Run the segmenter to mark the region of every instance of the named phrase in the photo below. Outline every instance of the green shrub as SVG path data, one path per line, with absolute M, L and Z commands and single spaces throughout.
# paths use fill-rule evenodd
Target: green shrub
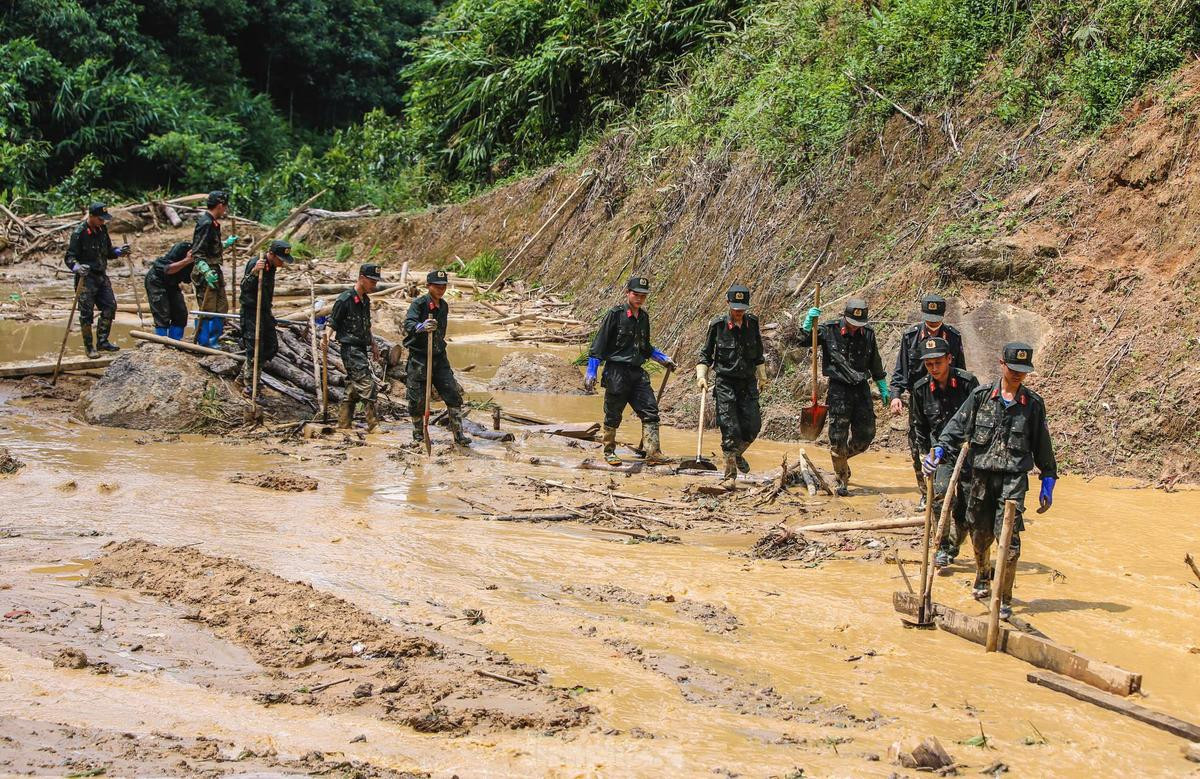
M 502 258 L 493 250 L 485 250 L 470 260 L 464 263 L 460 261 L 461 267 L 461 274 L 470 278 L 483 282 L 493 282 L 502 270 L 503 264 Z

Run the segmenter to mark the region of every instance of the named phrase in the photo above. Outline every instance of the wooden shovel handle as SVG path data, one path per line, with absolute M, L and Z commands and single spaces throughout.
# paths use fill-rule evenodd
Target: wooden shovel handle
M 700 402 L 699 417 L 697 435 L 697 447 L 696 460 L 702 460 L 702 440 L 705 418 L 705 409 L 707 390 L 701 390 L 700 397 Z
M 816 323 L 814 323 L 811 335 L 812 342 L 811 349 L 812 393 L 812 406 L 817 405 L 818 395 L 818 333 Z M 814 308 L 820 308 L 820 297 L 821 285 L 818 281 L 815 286 L 814 299 Z

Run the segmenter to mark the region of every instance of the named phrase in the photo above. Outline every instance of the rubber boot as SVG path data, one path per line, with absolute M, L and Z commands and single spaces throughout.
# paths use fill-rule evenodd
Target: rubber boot
M 92 359 L 96 359 L 100 356 L 95 348 L 93 338 L 93 329 L 91 324 L 81 324 L 81 330 L 82 342 L 87 356 Z
M 367 428 L 367 432 L 372 432 L 378 427 L 379 420 L 375 401 L 367 401 L 365 404 L 365 416 Z
M 848 460 L 844 457 L 831 453 L 831 458 L 836 479 L 835 493 L 839 496 L 845 497 L 849 494 L 848 483 L 851 476 L 851 470 L 848 464 Z
M 169 338 L 182 341 L 185 328 L 185 326 L 169 326 L 167 334 Z
M 671 461 L 662 453 L 660 445 L 660 432 L 658 424 L 646 425 L 645 432 L 645 444 L 646 454 L 644 460 L 646 464 L 650 465 L 663 464 Z
M 338 408 L 338 418 L 337 427 L 340 429 L 350 429 L 352 426 L 354 410 L 354 401 L 346 400 L 341 403 Z
M 414 427 L 412 433 L 412 438 L 415 443 L 423 444 L 425 439 L 424 436 L 422 423 L 414 423 Z
M 169 337 L 169 332 L 168 328 L 163 327 L 155 326 L 154 331 L 157 336 L 164 337 Z
M 461 406 L 457 408 L 449 408 L 447 418 L 449 428 L 452 432 L 455 444 L 462 446 L 468 446 L 472 443 L 472 439 L 464 434 L 462 427 L 462 413 Z
M 750 470 L 749 462 L 742 456 L 751 444 L 739 442 L 735 450 L 736 466 L 738 471 L 744 474 L 748 474 Z
M 738 471 L 737 456 L 735 452 L 724 452 L 724 463 L 723 482 L 728 482 L 730 487 L 736 480 Z
M 210 339 L 210 347 L 215 349 L 219 347 L 219 341 L 224 329 L 224 321 L 221 319 L 214 319 L 211 320 Z
M 1001 597 L 1001 615 L 1003 619 L 1008 619 L 1012 612 L 1011 607 L 1012 594 L 1015 581 L 1017 562 L 1019 555 L 1014 555 L 1008 550 L 1003 550 L 1008 553 L 1008 558 L 1003 581 L 999 582 Z M 1001 554 L 1000 549 L 997 554 Z
M 990 584 L 993 573 L 990 562 L 990 549 L 986 548 L 981 551 L 978 547 L 975 551 L 976 573 L 975 581 L 973 586 L 972 595 L 976 600 L 984 600 L 990 597 Z
M 609 465 L 621 465 L 622 462 L 615 452 L 617 428 L 605 426 L 602 429 L 602 434 L 603 452 L 605 460 Z
M 111 314 L 101 313 L 96 326 L 97 349 L 101 351 L 110 352 L 120 351 L 120 347 L 114 344 L 109 341 L 109 336 L 113 319 Z

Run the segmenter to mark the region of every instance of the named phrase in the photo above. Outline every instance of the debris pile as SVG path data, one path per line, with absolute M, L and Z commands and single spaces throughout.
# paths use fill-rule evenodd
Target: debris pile
M 808 538 L 783 526 L 778 526 L 773 528 L 753 545 L 748 554 L 753 559 L 786 560 L 790 561 L 819 562 L 833 556 L 835 548 Z

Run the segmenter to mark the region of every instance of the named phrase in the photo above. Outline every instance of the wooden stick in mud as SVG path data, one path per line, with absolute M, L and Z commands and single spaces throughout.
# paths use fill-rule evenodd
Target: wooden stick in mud
M 1200 571 L 1190 553 L 1185 554 L 1184 562 L 1189 566 L 1199 581 L 1200 579 Z
M 932 475 L 927 475 L 925 479 L 926 487 L 926 507 L 924 517 L 924 525 L 922 549 L 921 574 L 921 589 L 922 595 L 926 592 L 929 579 L 929 573 L 930 563 L 929 559 L 932 528 L 932 519 L 934 507 L 934 488 Z M 929 622 L 929 618 L 924 600 L 922 600 L 918 617 L 920 623 L 925 624 Z
M 329 367 L 329 345 L 330 335 L 328 327 L 324 334 L 322 349 L 322 402 L 321 406 L 322 416 L 322 422 L 328 424 L 329 420 L 328 411 L 328 401 L 329 393 L 328 389 Z
M 253 413 L 257 420 L 258 412 L 258 391 L 260 364 L 260 345 L 261 323 L 263 317 L 262 302 L 263 279 L 265 268 L 257 271 L 258 280 L 257 284 L 254 338 L 254 351 L 251 374 L 252 388 L 251 400 Z
M 999 635 L 999 613 L 1002 600 L 1002 593 L 1004 578 L 1009 564 L 1008 557 L 1008 551 L 1014 529 L 1016 510 L 1016 502 L 1012 500 L 1006 500 L 1002 530 L 997 549 L 996 560 L 992 582 L 992 590 L 987 638 L 985 646 L 986 653 L 996 651 Z
M 958 455 L 946 493 L 943 497 L 943 504 L 934 538 L 934 548 L 938 549 L 944 540 L 957 491 L 958 484 L 964 464 L 968 456 L 970 444 L 966 441 L 959 451 Z M 923 591 L 924 598 L 923 602 L 927 605 L 931 602 L 933 581 L 934 577 L 930 575 Z
M 534 684 L 532 681 L 519 679 L 479 669 L 476 669 L 476 674 L 480 676 L 497 680 L 520 686 L 528 686 Z
M 916 516 L 874 520 L 851 521 L 823 523 L 806 526 L 794 526 L 789 529 L 793 532 L 805 533 L 810 532 L 845 532 L 859 530 L 880 530 L 921 527 L 925 521 L 922 515 Z
M 806 287 L 811 278 L 827 254 L 834 238 L 834 232 L 830 232 L 820 253 L 807 272 L 797 285 L 790 295 L 793 297 L 800 294 L 802 290 Z
M 543 485 L 591 493 L 618 498 L 648 503 L 672 508 L 689 509 L 693 507 L 683 503 L 654 499 L 643 496 L 608 490 L 601 490 L 593 488 L 567 484 L 562 482 L 526 477 L 530 481 Z
M 65 351 L 65 347 L 70 334 L 71 326 L 80 295 L 82 291 L 84 282 L 82 274 L 77 274 L 77 278 L 75 292 L 69 314 L 54 371 L 52 377 L 51 386 L 55 386 L 60 369 L 63 356 Z
M 145 323 L 142 308 L 139 288 L 131 256 L 128 252 L 124 255 L 129 273 L 130 282 L 132 287 L 140 326 L 145 328 Z M 128 250 L 129 245 L 127 235 L 123 235 L 123 243 Z
M 310 694 L 323 691 L 334 686 L 349 682 L 351 678 L 344 678 L 339 680 L 318 685 L 309 689 Z

